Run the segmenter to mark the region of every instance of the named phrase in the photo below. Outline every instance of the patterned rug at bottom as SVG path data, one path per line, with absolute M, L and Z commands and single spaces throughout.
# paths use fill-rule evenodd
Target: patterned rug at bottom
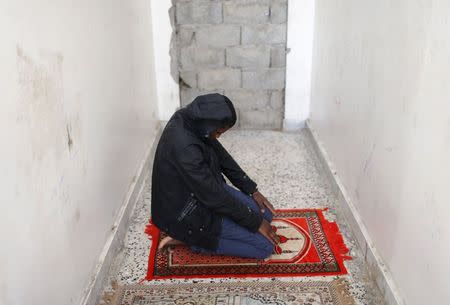
M 154 285 L 134 285 L 119 287 L 115 299 L 109 304 L 120 305 L 143 305 L 158 304 L 162 305 L 177 304 L 228 305 L 298 305 L 302 304 L 307 305 L 355 305 L 354 301 L 349 292 L 347 282 L 341 279 L 329 281 L 287 282 L 276 282 L 218 283 L 213 283 Z

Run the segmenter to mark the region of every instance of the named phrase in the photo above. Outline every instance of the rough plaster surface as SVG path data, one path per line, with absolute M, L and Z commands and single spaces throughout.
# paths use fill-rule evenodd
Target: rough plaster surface
M 172 26 L 175 11 L 170 0 L 149 0 L 151 4 L 153 45 L 157 47 L 153 49 L 155 61 L 155 74 L 159 76 L 156 79 L 156 87 L 157 93 L 159 120 L 168 121 L 174 112 L 180 105 L 180 97 L 178 81 L 179 75 L 177 67 L 176 38 L 172 30 Z
M 316 5 L 311 114 L 311 124 L 328 154 L 351 201 L 358 211 L 372 241 L 391 274 L 406 304 L 415 305 L 448 303 L 450 299 L 449 281 L 450 263 L 447 257 L 450 250 L 450 204 L 449 182 L 450 178 L 450 90 L 448 84 L 450 76 L 450 34 L 448 30 L 450 2 L 446 0 L 428 1 L 413 0 L 405 1 L 337 1 L 317 0 Z
M 70 1 L 26 1 L 18 0 L 0 2 L 0 136 L 2 140 L 0 151 L 0 241 L 0 304 L 11 305 L 33 304 L 37 305 L 52 304 L 79 305 L 92 278 L 93 272 L 119 209 L 156 130 L 157 118 L 157 104 L 148 101 L 155 101 L 150 7 L 148 1 L 82 0 L 75 5 Z
M 304 133 L 298 134 L 292 134 L 268 131 L 232 131 L 222 136 L 221 141 L 239 163 L 258 184 L 260 189 L 277 208 L 318 208 L 329 207 L 326 217 L 330 220 L 337 220 L 353 259 L 345 262 L 350 274 L 345 276 L 351 284 L 351 293 L 359 305 L 383 305 L 380 292 L 369 278 L 368 271 L 364 262 L 364 254 L 357 246 L 356 242 L 343 218 L 325 174 L 321 171 L 319 162 L 307 137 Z M 151 242 L 143 232 L 150 215 L 150 200 L 151 186 L 148 180 L 144 192 L 138 203 L 126 237 L 124 247 L 111 269 L 110 280 L 117 280 L 119 284 L 129 284 L 136 283 L 146 276 L 149 249 Z M 165 280 L 143 283 L 147 285 L 162 285 L 166 283 L 195 282 L 270 281 L 274 280 L 269 278 L 253 279 L 215 279 Z M 307 277 L 303 278 L 280 278 L 273 281 L 301 281 L 330 280 L 336 277 Z M 110 290 L 109 284 L 105 289 Z
M 315 0 L 290 0 L 288 10 L 288 19 L 287 48 L 289 51 L 286 57 L 286 73 L 285 108 L 283 130 L 296 130 L 303 127 L 309 116 L 312 63 L 313 38 L 314 28 L 314 14 Z M 271 62 L 276 64 L 281 59 L 277 56 Z
M 175 42 L 172 47 L 172 59 L 177 62 L 180 88 L 181 105 L 183 106 L 191 102 L 197 95 L 213 92 L 219 92 L 227 95 L 232 94 L 238 113 L 238 126 L 244 128 L 281 129 L 284 112 L 282 105 L 273 110 L 268 103 L 262 103 L 257 98 L 262 95 L 266 97 L 276 94 L 283 105 L 284 99 L 286 62 L 287 0 L 242 1 L 238 0 L 203 1 L 187 0 L 174 0 L 174 11 L 173 19 Z M 244 93 L 237 95 L 232 93 L 238 90 Z

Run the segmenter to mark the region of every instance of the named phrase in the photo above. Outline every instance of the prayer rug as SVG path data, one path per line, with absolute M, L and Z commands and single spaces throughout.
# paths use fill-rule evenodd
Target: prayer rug
M 336 223 L 327 221 L 324 217 L 322 209 L 292 209 L 290 210 L 277 210 L 272 223 L 274 229 L 280 238 L 281 242 L 275 254 L 264 260 L 215 255 L 209 255 L 192 252 L 188 246 L 173 246 L 165 251 L 157 251 L 159 239 L 164 237 L 156 227 L 150 223 L 146 228 L 146 232 L 152 240 L 152 245 L 150 251 L 146 280 L 174 278 L 206 278 L 229 277 L 268 277 L 341 275 L 347 273 L 343 261 L 351 258 L 346 255 L 349 251 L 344 242 Z
M 296 305 L 300 304 L 317 305 L 355 305 L 354 300 L 349 292 L 347 283 L 341 279 L 332 281 L 292 282 L 278 282 L 262 283 L 258 282 L 248 283 L 211 283 L 156 285 L 134 285 L 119 287 L 117 293 L 108 304 L 117 305 L 182 304 L 225 305 Z

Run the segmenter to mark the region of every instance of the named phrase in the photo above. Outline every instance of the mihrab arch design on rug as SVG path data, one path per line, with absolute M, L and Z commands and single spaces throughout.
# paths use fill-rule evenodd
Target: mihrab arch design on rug
M 228 277 L 266 277 L 299 276 L 332 275 L 347 274 L 343 261 L 350 258 L 347 254 L 349 250 L 345 245 L 336 223 L 327 221 L 323 214 L 323 210 L 315 209 L 296 209 L 294 210 L 277 210 L 272 225 L 281 239 L 279 254 L 275 254 L 264 260 L 214 255 L 207 255 L 192 252 L 189 247 L 183 246 L 172 247 L 167 251 L 157 251 L 158 242 L 162 235 L 154 225 L 149 224 L 146 230 L 153 241 L 150 251 L 147 280 L 169 278 L 205 278 Z

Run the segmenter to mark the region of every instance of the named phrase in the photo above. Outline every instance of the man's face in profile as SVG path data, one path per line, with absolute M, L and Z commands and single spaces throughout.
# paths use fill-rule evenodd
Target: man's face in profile
M 230 127 L 222 127 L 217 129 L 211 133 L 211 138 L 214 139 L 218 139 L 223 133 L 227 131 Z

